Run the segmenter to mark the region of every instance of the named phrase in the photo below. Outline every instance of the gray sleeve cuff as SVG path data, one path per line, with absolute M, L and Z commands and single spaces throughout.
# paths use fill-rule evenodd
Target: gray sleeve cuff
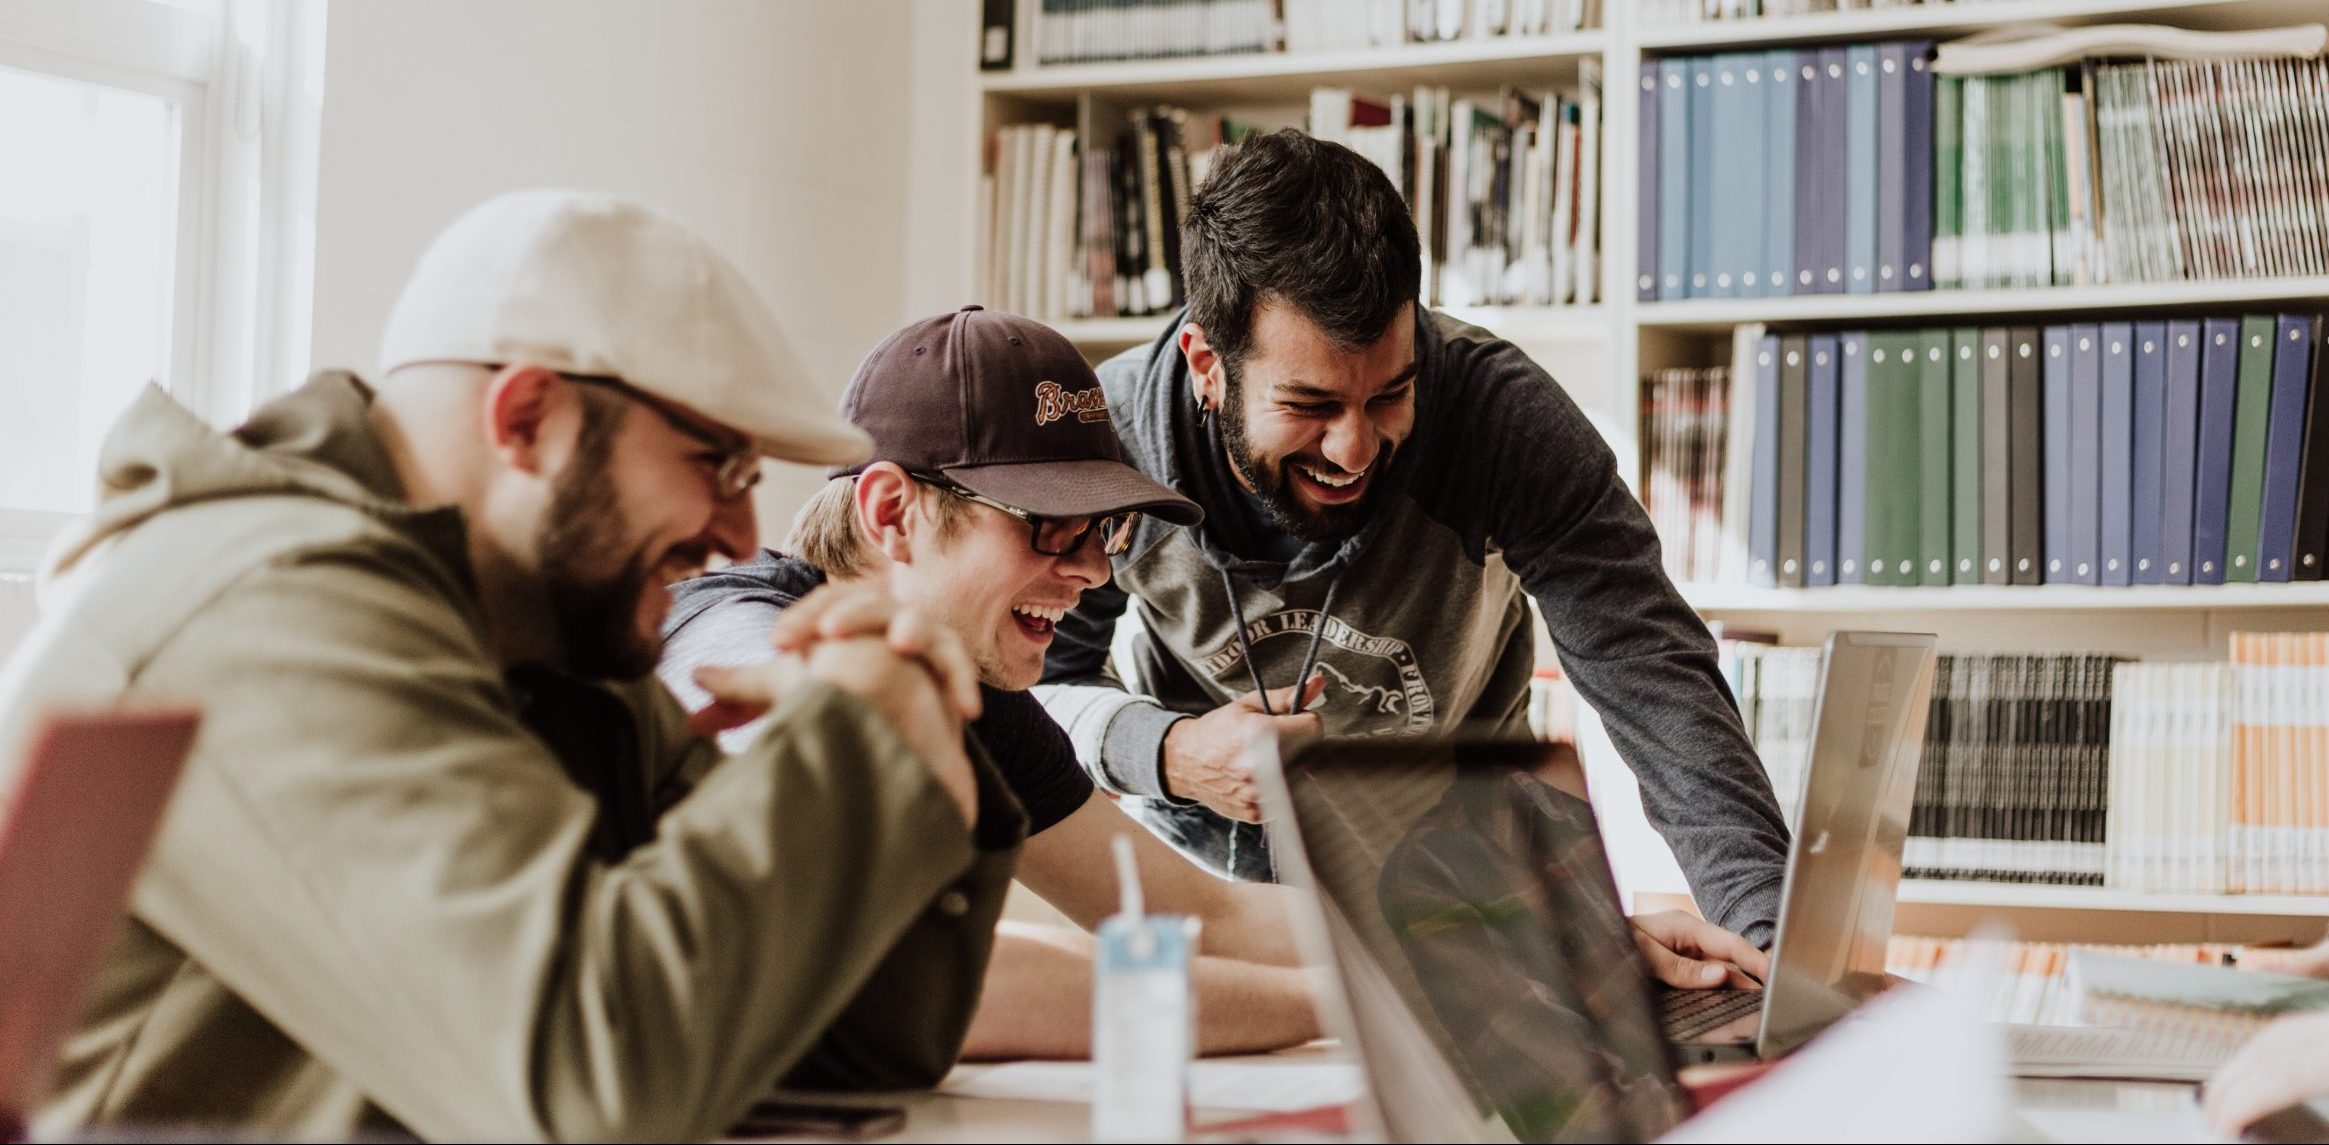
M 1159 800 L 1176 805 L 1191 805 L 1195 802 L 1167 794 L 1163 772 L 1164 739 L 1171 725 L 1190 716 L 1145 701 L 1126 704 L 1110 719 L 1104 736 L 1102 756 L 1105 783 L 1110 789 L 1124 794 Z

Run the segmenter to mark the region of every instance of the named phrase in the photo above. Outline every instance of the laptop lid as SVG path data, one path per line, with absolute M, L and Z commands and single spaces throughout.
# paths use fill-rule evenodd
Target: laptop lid
M 1756 1049 L 1765 1058 L 1785 1053 L 1824 1030 L 1881 988 L 1935 672 L 1935 636 L 1927 634 L 1838 631 L 1828 638 L 1814 719 L 1814 735 L 1798 827 L 1790 848 L 1768 987 Z
M 183 709 L 58 712 L 41 720 L 8 790 L 0 796 L 0 951 L 5 951 L 6 975 L 0 982 L 0 1129 L 28 1117 L 45 1095 L 57 1050 L 79 1016 L 82 996 L 107 946 L 116 936 L 134 878 L 142 866 L 194 736 L 198 716 Z
M 1273 752 L 1256 766 L 1282 880 L 1313 888 L 1312 914 L 1298 929 L 1314 961 L 1333 967 L 1341 988 L 1324 1017 L 1364 1063 L 1380 1132 L 1391 1140 L 1653 1139 L 1680 1121 L 1687 1108 L 1660 1025 L 1648 970 L 1619 904 L 1590 806 L 1558 773 L 1565 756 L 1553 745 L 1532 741 L 1360 738 L 1313 742 L 1278 766 Z

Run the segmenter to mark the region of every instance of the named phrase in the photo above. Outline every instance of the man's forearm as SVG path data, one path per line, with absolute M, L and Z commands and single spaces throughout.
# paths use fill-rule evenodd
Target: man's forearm
M 1103 789 L 1121 795 L 1171 800 L 1163 779 L 1162 756 L 1164 737 L 1173 724 L 1188 716 L 1165 709 L 1149 698 L 1103 683 L 1063 682 L 1038 685 L 1032 692 L 1067 733 L 1080 763 Z
M 962 1056 L 974 1060 L 1035 1058 L 1076 1059 L 1091 1056 L 1093 969 L 1091 937 L 1072 930 L 1006 922 L 999 927 L 980 1005 L 972 1023 Z M 1191 983 L 1197 1007 L 1199 1054 L 1210 1055 L 1260 1052 L 1305 1043 L 1321 1035 L 1305 971 L 1211 956 L 1197 958 L 1191 966 Z

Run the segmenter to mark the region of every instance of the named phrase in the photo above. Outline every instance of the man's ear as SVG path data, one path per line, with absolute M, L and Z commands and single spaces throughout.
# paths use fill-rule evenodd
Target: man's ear
M 906 563 L 911 561 L 913 539 L 917 524 L 914 518 L 921 485 L 893 462 L 876 462 L 858 475 L 853 494 L 855 516 L 858 532 L 868 547 L 893 563 Z
M 502 367 L 488 383 L 481 409 L 482 427 L 488 445 L 505 465 L 522 472 L 540 474 L 545 468 L 546 429 L 558 411 L 576 401 L 557 373 L 533 364 L 519 363 Z
M 1221 356 L 1212 348 L 1202 327 L 1191 321 L 1183 325 L 1178 335 L 1178 344 L 1188 365 L 1192 381 L 1200 407 L 1211 410 L 1219 410 L 1226 394 L 1225 363 Z

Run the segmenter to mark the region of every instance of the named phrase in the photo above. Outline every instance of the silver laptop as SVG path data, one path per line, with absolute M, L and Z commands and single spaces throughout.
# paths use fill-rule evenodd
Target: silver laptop
M 1785 1051 L 1844 1014 L 1879 983 L 1932 671 L 1932 637 L 1845 633 L 1831 641 L 1803 832 L 1792 849 L 1773 979 L 1762 1012 L 1726 1022 L 1718 1042 L 1674 1045 L 1657 989 L 1631 938 L 1573 757 L 1541 742 L 1366 739 L 1317 741 L 1282 762 L 1268 749 L 1256 763 L 1283 879 L 1313 888 L 1296 927 L 1312 961 L 1333 967 L 1339 983 L 1322 1016 L 1359 1055 L 1371 1082 L 1364 1131 L 1401 1141 L 1658 1137 L 1688 1109 L 1672 1073 L 1680 1056 Z

